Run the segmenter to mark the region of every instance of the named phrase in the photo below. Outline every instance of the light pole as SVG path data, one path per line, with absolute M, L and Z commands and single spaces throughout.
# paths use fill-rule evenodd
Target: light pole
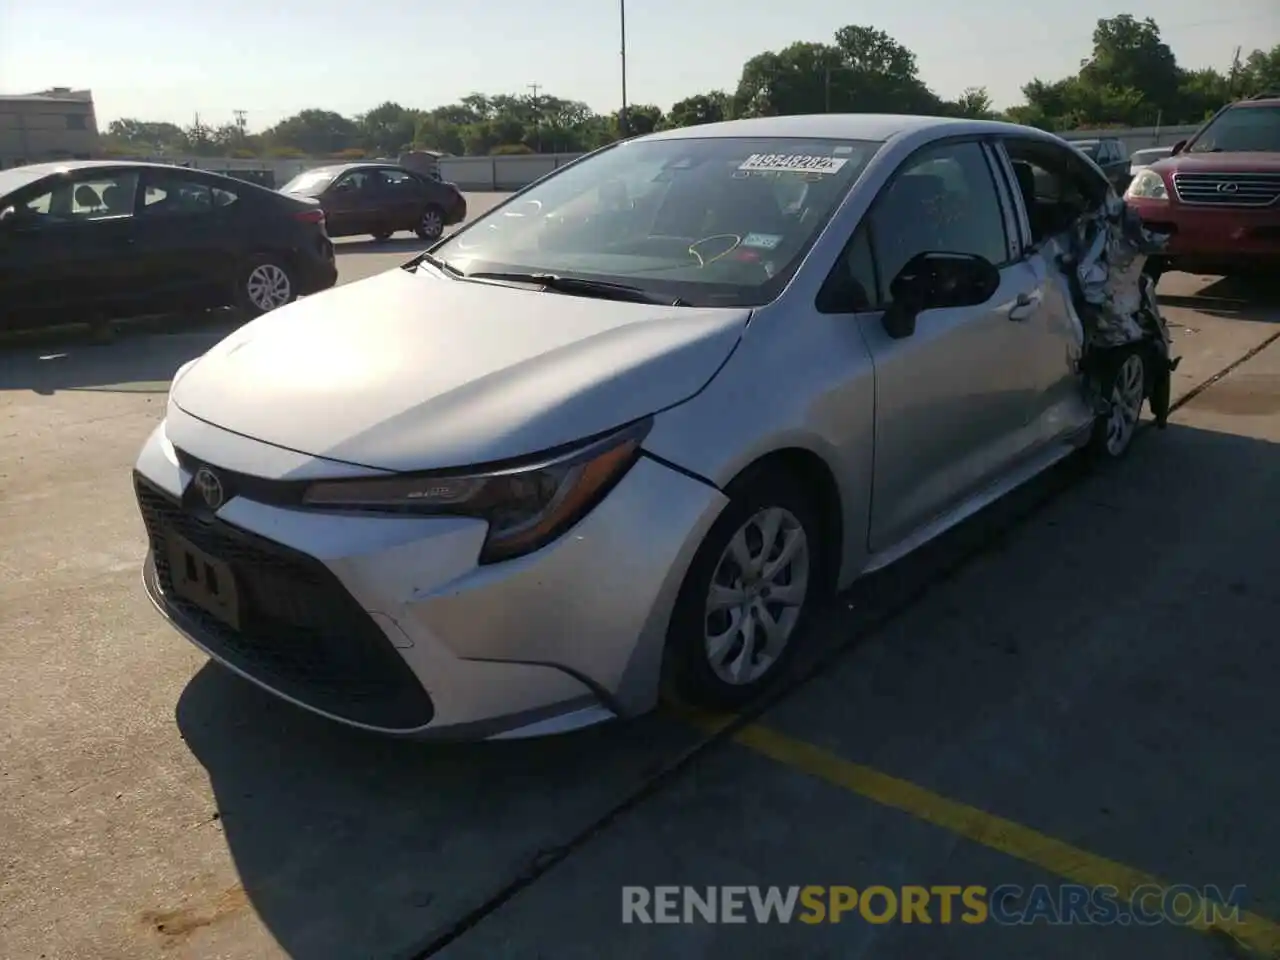
M 622 138 L 626 138 L 628 131 L 626 76 L 626 19 L 625 0 L 619 0 L 620 29 L 621 49 L 621 92 L 622 102 L 619 114 L 619 131 Z

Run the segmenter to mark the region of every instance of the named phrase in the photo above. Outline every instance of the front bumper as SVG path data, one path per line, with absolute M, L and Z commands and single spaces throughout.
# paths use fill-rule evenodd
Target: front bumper
M 1197 265 L 1206 267 L 1273 266 L 1280 265 L 1280 209 L 1221 208 L 1190 206 L 1172 201 L 1127 198 L 1126 202 L 1136 211 L 1148 229 L 1170 235 L 1169 243 L 1162 257 L 1172 264 L 1190 270 Z M 1205 273 L 1218 272 L 1206 268 Z
M 135 484 L 151 546 L 144 569 L 144 584 L 155 607 L 181 632 L 211 657 L 278 696 L 337 721 L 386 734 L 467 739 L 541 735 L 646 712 L 656 704 L 662 649 L 671 607 L 692 554 L 726 501 L 719 491 L 643 457 L 595 510 L 560 539 L 527 557 L 483 567 L 475 565 L 486 525 L 469 518 L 371 516 L 286 507 L 255 499 L 253 484 L 305 477 L 350 475 L 351 468 L 289 453 L 203 424 L 170 407 L 170 418 L 153 432 L 136 463 Z M 232 567 L 245 613 L 236 631 L 173 592 L 165 532 L 171 531 Z M 235 476 L 252 464 L 259 476 L 212 515 L 200 515 L 189 488 L 196 460 Z

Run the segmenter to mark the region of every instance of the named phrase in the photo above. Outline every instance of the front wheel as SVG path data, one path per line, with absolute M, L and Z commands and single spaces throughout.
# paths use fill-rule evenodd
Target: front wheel
M 1096 418 L 1090 443 L 1091 453 L 1102 459 L 1120 459 L 1127 453 L 1138 430 L 1143 404 L 1147 397 L 1149 381 L 1146 352 L 1138 346 L 1117 350 L 1102 363 L 1098 372 L 1099 385 L 1107 410 Z
M 445 225 L 445 219 L 442 209 L 433 205 L 427 207 L 422 213 L 418 224 L 414 231 L 421 239 L 432 241 L 438 239 L 443 233 Z
M 236 305 L 250 317 L 256 317 L 289 303 L 296 297 L 296 287 L 290 270 L 282 259 L 272 256 L 260 256 L 252 259 L 242 268 L 236 290 Z
M 691 564 L 673 610 L 664 654 L 664 685 L 679 700 L 695 707 L 730 710 L 751 701 L 782 674 L 823 594 L 826 574 L 819 517 L 802 485 L 783 472 L 764 474 L 738 491 L 707 534 Z

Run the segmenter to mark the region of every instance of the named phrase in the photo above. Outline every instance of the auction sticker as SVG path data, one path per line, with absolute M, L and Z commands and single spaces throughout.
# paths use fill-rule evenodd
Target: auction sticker
M 775 249 L 779 244 L 783 238 L 779 235 L 756 233 L 749 233 L 741 242 L 741 247 L 770 250 Z
M 845 158 L 803 155 L 777 154 L 752 154 L 737 169 L 749 172 L 795 172 L 825 174 L 835 174 L 849 161 Z

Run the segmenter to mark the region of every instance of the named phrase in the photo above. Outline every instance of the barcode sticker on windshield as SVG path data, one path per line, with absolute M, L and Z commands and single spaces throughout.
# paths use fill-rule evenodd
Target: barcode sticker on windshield
M 752 154 L 737 169 L 749 172 L 795 172 L 825 174 L 835 174 L 849 161 L 845 158 L 799 155 L 773 154 Z

